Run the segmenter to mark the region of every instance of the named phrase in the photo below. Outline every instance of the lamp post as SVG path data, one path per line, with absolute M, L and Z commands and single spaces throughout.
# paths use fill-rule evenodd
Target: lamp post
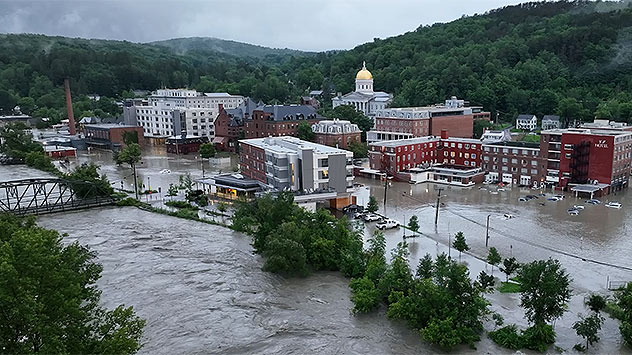
M 489 226 L 491 214 L 490 213 L 487 217 L 486 230 L 486 237 L 485 242 L 486 248 L 488 247 L 489 235 Z

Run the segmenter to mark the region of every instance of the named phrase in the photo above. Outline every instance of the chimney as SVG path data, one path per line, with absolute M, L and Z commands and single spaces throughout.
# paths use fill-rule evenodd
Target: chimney
M 69 123 L 69 131 L 70 135 L 74 135 L 76 134 L 76 130 L 74 117 L 72 105 L 72 101 L 69 83 L 69 79 L 67 77 L 64 81 L 65 92 L 66 96 L 66 101 Z
M 449 130 L 443 129 L 441 131 L 441 139 L 447 139 L 449 138 L 448 131 Z

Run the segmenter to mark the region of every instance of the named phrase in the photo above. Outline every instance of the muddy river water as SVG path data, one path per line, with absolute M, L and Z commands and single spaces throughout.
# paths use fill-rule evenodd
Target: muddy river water
M 105 267 L 99 284 L 104 304 L 110 308 L 119 304 L 133 305 L 139 315 L 147 320 L 142 354 L 200 353 L 256 354 L 405 354 L 442 352 L 421 342 L 418 335 L 400 323 L 390 321 L 381 313 L 359 316 L 350 313 L 348 280 L 337 273 L 320 273 L 301 279 L 286 279 L 261 271 L 262 259 L 253 254 L 248 237 L 220 227 L 149 213 L 133 208 L 111 208 L 42 216 L 38 220 L 41 225 L 67 233 L 67 242 L 77 240 L 98 252 L 98 260 Z M 514 188 L 494 195 L 489 190 L 448 188 L 442 191 L 438 226 L 434 225 L 437 185 L 393 183 L 388 189 L 385 214 L 402 221 L 414 214 L 419 216 L 423 238 L 408 239 L 412 266 L 426 253 L 448 252 L 448 239 L 458 231 L 463 231 L 472 250 L 463 259 L 475 274 L 487 266 L 476 258 L 486 255 L 485 238 L 486 217 L 490 215 L 490 245 L 498 248 L 503 255 L 514 255 L 522 262 L 551 257 L 560 259 L 573 278 L 573 296 L 568 313 L 556 323 L 559 346 L 568 350 L 579 341 L 571 327 L 579 312 L 586 313 L 581 304 L 588 291 L 606 292 L 606 280 L 632 280 L 632 235 L 631 196 L 627 191 L 604 198 L 603 202 L 617 200 L 623 204 L 623 209 L 611 209 L 601 205 L 591 206 L 569 195 L 561 202 L 546 201 L 546 197 L 519 203 L 518 197 L 541 192 Z M 157 154 L 145 159 L 139 173 L 150 177 L 153 189 L 160 185 L 163 191 L 182 174 L 188 171 L 194 176 L 202 176 L 198 160 Z M 507 321 L 524 325 L 517 295 L 489 295 L 494 310 L 501 312 Z M 79 161 L 97 161 L 110 179 L 132 184 L 128 168 L 114 166 L 107 152 L 79 156 Z M 623 353 L 616 322 L 608 320 L 604 326 L 598 353 Z M 378 181 L 358 179 L 365 186 L 358 191 L 358 201 L 363 204 L 372 193 L 382 202 L 385 187 Z M 0 167 L 0 181 L 45 174 L 23 167 Z M 511 353 L 497 348 L 484 336 L 477 349 L 459 348 L 458 353 Z M 389 250 L 402 240 L 403 229 L 386 231 Z M 579 216 L 568 216 L 567 207 L 580 204 L 586 206 Z M 207 166 L 206 174 L 220 169 Z M 367 225 L 367 235 L 372 231 L 374 225 Z

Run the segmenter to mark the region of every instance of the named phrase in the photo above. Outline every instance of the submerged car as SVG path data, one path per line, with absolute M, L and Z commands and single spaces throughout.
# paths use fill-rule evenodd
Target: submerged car
M 585 201 L 585 202 L 589 204 L 596 205 L 601 204 L 601 201 L 597 199 L 592 199 Z
M 561 201 L 562 199 L 557 196 L 552 196 L 550 197 L 546 200 L 553 201 Z
M 579 210 L 574 208 L 571 208 L 567 210 L 568 214 L 574 216 L 576 216 L 580 214 Z
M 397 228 L 399 227 L 399 222 L 396 221 L 391 219 L 386 219 L 385 221 L 379 222 L 376 226 L 377 228 L 382 230 L 386 229 Z
M 612 201 L 605 204 L 606 207 L 619 209 L 622 208 L 622 204 L 618 202 L 614 201 Z

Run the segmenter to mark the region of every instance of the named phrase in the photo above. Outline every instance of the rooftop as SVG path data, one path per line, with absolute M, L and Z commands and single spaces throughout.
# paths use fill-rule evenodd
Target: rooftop
M 628 135 L 632 134 L 632 132 L 624 131 L 612 130 L 602 129 L 580 128 L 568 128 L 564 129 L 555 129 L 545 130 L 540 133 L 545 134 L 579 134 L 590 135 L 613 136 L 617 136 Z
M 371 144 L 373 146 L 392 147 L 396 147 L 404 145 L 409 145 L 422 143 L 439 142 L 439 137 L 431 136 L 427 136 L 423 137 L 418 137 L 405 139 L 376 142 Z
M 141 126 L 129 125 L 122 125 L 110 123 L 104 123 L 100 124 L 88 124 L 83 127 L 90 128 L 102 129 L 119 128 L 134 128 L 139 127 Z
M 269 151 L 280 153 L 296 153 L 301 150 L 310 149 L 316 153 L 325 154 L 345 154 L 350 153 L 348 151 L 328 146 L 302 140 L 298 138 L 289 136 L 284 136 L 280 137 L 271 137 L 259 138 L 240 140 L 240 143 L 248 144 Z
M 499 146 L 514 147 L 523 148 L 540 149 L 540 144 L 535 142 L 531 142 L 509 141 L 503 141 L 501 142 L 485 143 L 486 146 Z

